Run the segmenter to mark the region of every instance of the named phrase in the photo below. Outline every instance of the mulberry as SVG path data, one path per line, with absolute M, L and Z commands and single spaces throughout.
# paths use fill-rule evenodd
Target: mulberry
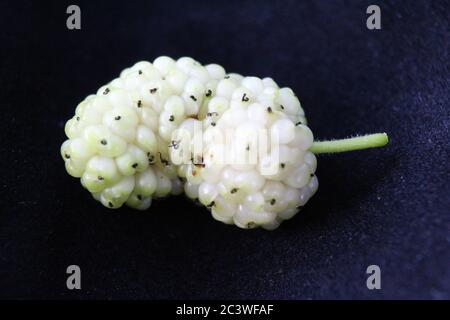
M 106 207 L 117 208 L 125 203 L 133 208 L 146 209 L 150 206 L 152 199 L 184 192 L 189 198 L 197 200 L 208 209 L 216 220 L 246 228 L 262 227 L 266 229 L 276 229 L 281 221 L 292 218 L 318 189 L 318 179 L 315 173 L 317 165 L 315 153 L 346 151 L 386 145 L 387 134 L 377 134 L 335 141 L 315 142 L 299 100 L 290 88 L 280 88 L 272 78 L 244 77 L 235 73 L 226 73 L 221 66 L 214 64 L 203 66 L 191 58 L 183 57 L 176 61 L 168 57 L 159 57 L 152 63 L 140 62 L 122 72 L 119 78 L 100 88 L 95 95 L 89 96 L 76 107 L 75 116 L 66 123 L 65 131 L 68 138 L 60 149 L 69 175 L 80 178 L 83 186 Z

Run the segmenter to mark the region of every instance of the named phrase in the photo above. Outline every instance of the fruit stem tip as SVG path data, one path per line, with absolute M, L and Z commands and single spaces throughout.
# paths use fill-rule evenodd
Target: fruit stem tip
M 326 153 L 334 153 L 365 149 L 385 146 L 388 142 L 388 135 L 385 133 L 375 133 L 377 134 L 372 134 L 350 138 L 337 140 L 321 141 L 314 141 L 312 145 L 309 150 L 315 154 Z

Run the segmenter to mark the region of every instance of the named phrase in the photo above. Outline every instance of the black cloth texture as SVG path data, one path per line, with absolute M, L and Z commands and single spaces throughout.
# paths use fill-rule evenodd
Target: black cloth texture
M 1 136 L 0 293 L 1 298 L 113 299 L 449 299 L 450 295 L 449 80 L 450 5 L 448 1 L 285 1 L 0 1 L 0 84 Z M 364 133 L 387 132 L 390 140 L 387 147 L 318 157 L 319 190 L 299 214 L 274 231 L 244 230 L 215 221 L 205 208 L 197 206 L 183 196 L 156 201 L 143 213 L 126 207 L 111 211 L 95 201 L 79 182 L 66 173 L 58 148 L 65 139 L 64 124 L 73 115 L 77 103 L 137 61 L 154 59 L 162 54 L 174 57 L 190 56 L 202 63 L 219 63 L 228 71 L 250 76 L 271 77 L 281 85 L 292 88 L 299 97 L 316 139 L 343 138 Z M 75 264 L 82 269 L 82 290 L 66 289 L 66 267 Z M 376 3 L 381 9 L 381 31 L 366 28 L 367 7 Z M 68 30 L 66 7 L 76 3 L 81 9 L 81 30 Z M 370 265 L 380 265 L 382 290 L 368 290 L 366 268 Z

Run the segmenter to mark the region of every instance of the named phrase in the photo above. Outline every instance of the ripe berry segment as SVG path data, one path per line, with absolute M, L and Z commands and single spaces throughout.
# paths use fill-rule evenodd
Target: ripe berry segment
M 148 209 L 153 199 L 184 192 L 189 198 L 197 200 L 210 210 L 215 219 L 244 228 L 262 227 L 268 229 L 277 228 L 281 221 L 292 218 L 317 190 L 319 182 L 315 174 L 317 162 L 314 153 L 346 151 L 384 145 L 388 136 L 377 135 L 327 142 L 315 142 L 299 101 L 290 88 L 281 88 L 270 78 L 245 77 L 233 73 L 227 74 L 221 66 L 214 64 L 203 66 L 187 56 L 176 60 L 167 57 L 159 57 L 153 63 L 139 62 L 130 68 L 123 70 L 119 77 L 99 89 L 95 95 L 90 95 L 77 106 L 74 117 L 66 123 L 65 130 L 68 139 L 62 144 L 61 152 L 68 174 L 81 179 L 83 186 L 92 193 L 93 197 L 109 208 L 118 208 L 124 204 L 140 210 Z M 262 140 L 267 144 L 267 154 L 259 154 Z M 201 136 L 195 135 L 200 128 Z
M 308 150 L 314 141 L 311 130 L 306 126 L 306 119 L 299 101 L 290 89 L 281 88 L 270 78 L 243 77 L 239 75 L 233 74 L 217 82 L 216 89 L 212 91 L 211 100 L 201 108 L 197 119 L 186 119 L 176 131 L 193 132 L 195 126 L 203 129 L 203 153 L 196 155 L 192 135 L 184 142 L 180 134 L 180 145 L 189 147 L 169 150 L 173 162 L 181 154 L 191 153 L 191 163 L 179 165 L 178 175 L 187 180 L 184 187 L 187 197 L 198 200 L 210 210 L 214 218 L 225 223 L 233 223 L 242 228 L 252 228 L 260 226 L 269 229 L 277 228 L 281 221 L 293 217 L 317 190 L 318 180 L 314 174 L 316 167 L 316 157 Z M 263 140 L 269 141 L 272 134 L 277 135 L 279 142 L 276 149 L 271 149 L 269 154 L 253 162 L 249 159 L 257 146 L 257 133 L 261 133 Z M 224 154 L 233 156 L 232 161 L 224 162 Z M 179 136 L 175 133 L 175 140 Z

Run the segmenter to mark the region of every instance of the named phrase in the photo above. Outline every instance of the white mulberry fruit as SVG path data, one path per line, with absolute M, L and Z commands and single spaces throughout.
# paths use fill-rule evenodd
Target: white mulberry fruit
M 297 98 L 289 88 L 281 88 L 270 78 L 262 79 L 237 75 L 229 75 L 219 81 L 213 98 L 204 107 L 197 120 L 187 119 L 176 132 L 174 139 L 187 148 L 171 149 L 171 161 L 178 163 L 173 157 L 181 158 L 180 153 L 190 153 L 191 163 L 182 165 L 179 169 L 179 174 L 187 180 L 185 190 L 188 197 L 197 199 L 211 211 L 214 218 L 225 223 L 233 223 L 242 228 L 251 228 L 259 226 L 269 229 L 276 228 L 282 220 L 291 218 L 308 200 L 317 191 L 318 181 L 315 175 L 316 161 L 314 154 L 308 151 L 313 142 L 313 135 L 307 126 L 303 110 Z M 202 154 L 196 154 L 193 127 L 204 129 L 202 136 Z M 260 157 L 261 141 L 270 141 L 277 134 L 278 142 L 273 149 L 268 148 L 267 156 Z M 184 142 L 182 134 L 187 135 Z M 232 159 L 225 159 L 228 154 Z
M 142 61 L 121 72 L 120 76 L 98 90 L 96 94 L 89 96 L 77 106 L 74 117 L 66 123 L 65 131 L 68 138 L 61 147 L 61 154 L 65 162 L 67 172 L 74 177 L 81 178 L 81 183 L 97 199 L 108 208 L 118 208 L 125 203 L 131 207 L 144 210 L 149 207 L 153 197 L 163 197 L 169 194 L 181 194 L 183 187 L 177 175 L 177 169 L 169 160 L 168 147 L 173 130 L 188 116 L 195 116 L 202 105 L 209 98 L 203 94 L 209 88 L 215 88 L 214 83 L 223 76 L 223 68 L 215 65 L 204 67 L 192 59 L 186 57 L 175 61 L 168 57 L 159 57 L 152 63 Z
M 387 134 L 377 134 L 335 141 L 314 142 L 303 110 L 298 99 L 290 88 L 280 88 L 272 78 L 244 77 L 235 73 L 228 73 L 216 63 L 204 66 L 188 56 L 175 60 L 162 56 L 151 63 L 143 61 L 122 71 L 119 77 L 99 89 L 95 95 L 90 95 L 77 106 L 74 117 L 66 122 L 65 131 L 68 138 L 61 146 L 61 154 L 69 174 L 80 179 L 83 186 L 91 192 L 94 198 L 109 208 L 118 208 L 124 204 L 142 210 L 150 207 L 152 199 L 184 192 L 189 198 L 197 200 L 209 209 L 216 220 L 246 228 L 262 227 L 266 229 L 276 229 L 281 221 L 292 218 L 318 189 L 318 180 L 315 174 L 317 163 L 314 153 L 346 151 L 386 145 Z

